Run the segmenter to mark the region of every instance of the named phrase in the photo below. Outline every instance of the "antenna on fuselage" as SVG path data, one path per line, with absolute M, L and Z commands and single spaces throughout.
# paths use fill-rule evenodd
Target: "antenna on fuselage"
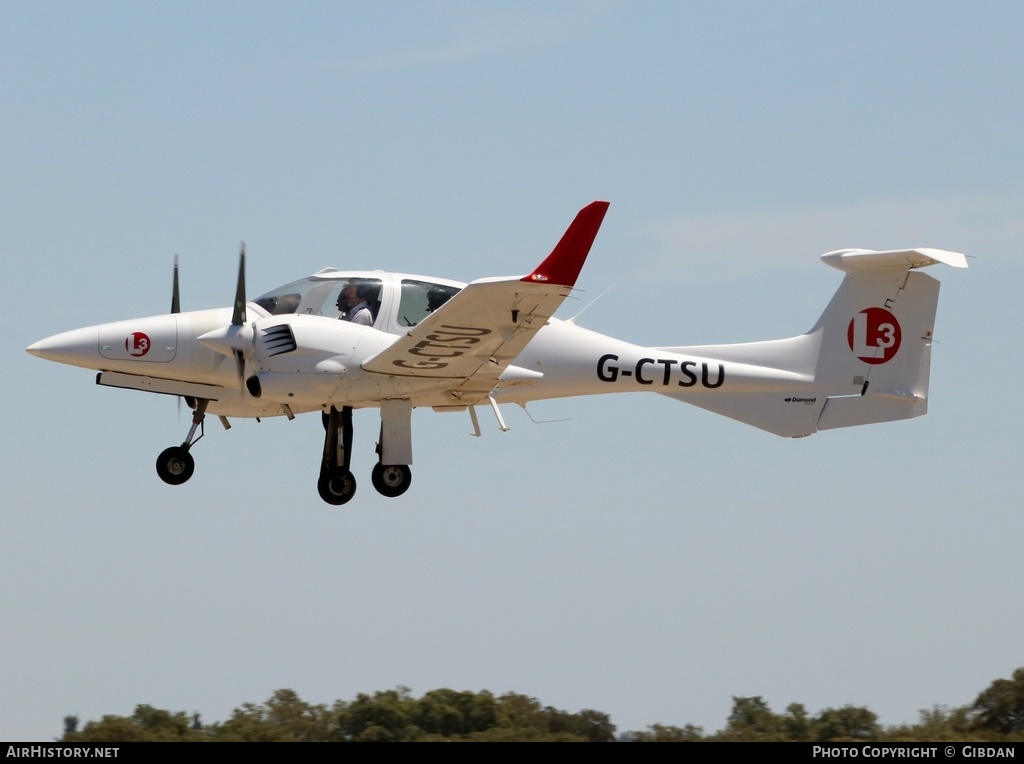
M 535 424 L 555 423 L 573 421 L 572 417 L 565 418 L 541 420 L 535 419 L 527 408 L 527 403 L 523 402 L 517 403 L 523 410 L 531 421 Z
M 578 317 L 586 310 L 607 294 L 615 286 L 614 282 L 592 301 L 585 306 L 576 314 L 572 317 L 566 320 L 566 323 L 575 324 Z

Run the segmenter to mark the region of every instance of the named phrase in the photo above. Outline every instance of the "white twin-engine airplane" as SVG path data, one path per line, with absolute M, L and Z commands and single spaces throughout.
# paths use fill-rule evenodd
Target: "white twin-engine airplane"
M 243 245 L 234 307 L 181 313 L 176 265 L 171 314 L 103 324 L 55 335 L 31 345 L 27 352 L 58 362 L 98 370 L 99 385 L 181 396 L 195 412 L 185 441 L 160 453 L 156 467 L 160 478 L 171 485 L 186 482 L 195 470 L 191 448 L 202 435 L 205 415 L 217 414 L 226 429 L 229 417 L 264 417 L 321 411 L 326 432 L 317 490 L 326 503 L 341 505 L 352 499 L 357 485 L 350 469 L 353 408 L 378 408 L 382 420 L 372 483 L 383 496 L 401 496 L 411 485 L 413 407 L 469 412 L 476 435 L 480 432 L 475 406 L 488 405 L 505 431 L 499 404 L 613 392 L 657 392 L 785 437 L 798 437 L 833 428 L 910 418 L 926 413 L 931 343 L 940 282 L 913 269 L 938 263 L 967 268 L 964 254 L 932 249 L 883 251 L 848 249 L 822 255 L 824 262 L 846 273 L 838 290 L 810 332 L 789 339 L 729 345 L 645 347 L 599 334 L 552 316 L 575 284 L 609 205 L 597 200 L 581 210 L 551 254 L 528 275 L 462 282 L 412 275 L 327 269 L 246 302 Z

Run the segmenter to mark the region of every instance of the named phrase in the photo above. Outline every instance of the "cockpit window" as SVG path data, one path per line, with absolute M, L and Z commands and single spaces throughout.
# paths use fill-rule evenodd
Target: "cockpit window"
M 402 284 L 401 299 L 397 315 L 399 327 L 412 327 L 424 320 L 428 315 L 438 309 L 460 290 L 456 287 L 429 282 L 409 279 L 403 279 Z
M 383 282 L 379 279 L 369 278 L 334 279 L 306 278 L 275 289 L 255 299 L 254 302 L 272 315 L 278 315 L 298 313 L 338 318 L 344 313 L 343 307 L 339 307 L 339 298 L 344 288 L 350 285 L 357 285 L 359 294 L 364 297 L 375 320 L 380 308 Z

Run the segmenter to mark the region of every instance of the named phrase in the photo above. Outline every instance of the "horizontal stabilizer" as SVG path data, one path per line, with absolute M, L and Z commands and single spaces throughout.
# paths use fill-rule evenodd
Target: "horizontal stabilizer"
M 958 268 L 968 268 L 965 255 L 961 253 L 929 248 L 903 250 L 877 251 L 862 249 L 851 249 L 832 251 L 821 256 L 822 261 L 831 266 L 846 272 L 855 272 L 865 269 L 907 269 L 924 267 L 936 264 L 944 264 Z
M 852 396 L 834 397 L 827 400 L 816 425 L 818 430 L 823 430 L 907 419 L 927 414 L 927 399 L 923 396 L 909 395 L 901 399 L 893 396 L 867 394 L 863 396 Z

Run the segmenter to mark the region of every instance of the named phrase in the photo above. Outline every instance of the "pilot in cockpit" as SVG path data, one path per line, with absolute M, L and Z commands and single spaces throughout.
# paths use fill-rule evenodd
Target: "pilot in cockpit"
M 340 319 L 364 326 L 373 326 L 373 315 L 368 301 L 373 295 L 374 285 L 368 284 L 350 283 L 343 288 L 337 300 L 337 307 L 341 312 Z
M 457 290 L 449 287 L 434 286 L 429 291 L 427 295 L 427 309 L 428 313 L 434 312 L 448 301 Z

